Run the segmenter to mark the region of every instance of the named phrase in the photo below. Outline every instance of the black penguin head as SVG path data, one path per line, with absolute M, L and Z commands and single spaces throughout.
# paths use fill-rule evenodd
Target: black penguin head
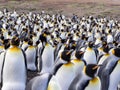
M 40 35 L 40 39 L 42 43 L 45 42 L 47 42 L 46 33 L 45 35 L 44 33 Z
M 64 50 L 61 54 L 61 58 L 66 61 L 69 62 L 71 57 L 72 51 L 73 50 Z
M 104 40 L 102 43 L 102 46 L 106 46 L 107 44 L 106 40 L 105 42 Z
M 3 42 L 4 48 L 7 49 L 10 47 L 10 40 L 9 39 L 5 39 Z
M 75 56 L 77 59 L 81 59 L 84 53 L 83 51 L 76 51 Z
M 85 69 L 85 71 L 86 75 L 87 75 L 92 78 L 95 77 L 95 76 L 100 65 L 92 64 L 88 64 Z
M 26 37 L 24 39 L 25 42 L 28 42 L 29 39 Z
M 112 54 L 113 54 L 118 57 L 120 57 L 120 48 L 116 48 L 112 50 Z
M 11 40 L 11 45 L 18 46 L 19 46 L 20 40 L 18 37 L 13 37 Z
M 113 41 L 114 46 L 118 46 L 119 43 L 117 41 Z
M 38 46 L 40 42 L 39 40 L 37 41 L 36 42 L 36 46 Z
M 64 48 L 64 50 L 70 50 L 71 49 L 69 44 L 66 44 Z
M 27 44 L 32 46 L 33 45 L 33 41 L 31 40 L 30 40 L 27 42 L 29 43 Z
M 53 42 L 55 47 L 56 46 L 58 45 L 58 41 L 54 40 Z
M 110 52 L 109 51 L 109 47 L 110 46 L 107 45 L 103 46 L 103 51 L 106 53 Z
M 88 47 L 93 48 L 94 42 L 90 41 L 88 44 Z

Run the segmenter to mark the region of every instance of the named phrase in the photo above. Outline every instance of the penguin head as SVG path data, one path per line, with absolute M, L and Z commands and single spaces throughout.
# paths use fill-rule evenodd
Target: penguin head
M 33 41 L 31 39 L 28 41 L 28 45 L 32 46 L 33 45 Z
M 77 45 L 76 42 L 77 41 L 72 40 L 69 42 L 73 45 L 71 45 L 71 49 L 75 50 Z
M 73 50 L 64 50 L 61 54 L 61 58 L 66 61 L 69 62 L 71 57 L 72 51 Z
M 37 41 L 36 42 L 36 46 L 38 46 L 40 42 L 39 40 Z
M 83 51 L 76 51 L 75 56 L 77 59 L 81 59 L 84 53 Z
M 100 65 L 93 64 L 89 64 L 85 67 L 85 71 L 86 75 L 87 75 L 92 78 L 96 76 L 97 72 L 98 69 Z
M 45 35 L 44 33 L 40 35 L 40 39 L 42 43 L 46 43 L 47 42 L 46 33 Z
M 7 49 L 10 47 L 10 40 L 9 39 L 5 39 L 3 42 L 4 48 Z
M 112 54 L 118 57 L 120 57 L 120 48 L 116 48 L 112 50 Z
M 91 41 L 88 43 L 88 47 L 93 48 L 94 44 L 95 43 Z
M 53 42 L 55 47 L 56 46 L 57 46 L 59 42 L 55 40 Z
M 117 41 L 113 41 L 114 46 L 116 46 L 117 47 L 119 43 Z
M 109 47 L 110 46 L 107 45 L 103 46 L 103 51 L 106 53 L 110 52 L 109 51 Z
M 15 36 L 15 38 L 14 36 L 11 40 L 11 45 L 15 46 L 19 46 L 20 40 L 19 38 Z
M 64 50 L 70 50 L 70 44 L 66 44 L 64 48 Z
M 104 40 L 102 43 L 102 46 L 106 46 L 107 44 L 106 40 L 105 42 Z

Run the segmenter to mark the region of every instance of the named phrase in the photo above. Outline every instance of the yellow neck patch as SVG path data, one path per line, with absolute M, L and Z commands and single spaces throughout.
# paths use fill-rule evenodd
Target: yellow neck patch
M 118 64 L 120 64 L 120 60 L 118 60 Z
M 105 56 L 109 56 L 111 54 L 107 53 L 106 52 Z
M 70 62 L 65 64 L 64 65 L 64 66 L 69 67 L 73 65 L 74 64 Z
M 98 82 L 98 78 L 96 77 L 91 80 L 90 81 L 91 83 L 95 83 Z
M 34 48 L 34 46 L 29 46 L 30 49 Z
M 11 52 L 17 52 L 21 51 L 17 46 L 14 46 L 8 50 Z
M 4 47 L 5 46 L 0 46 L 0 49 L 3 49 Z
M 77 63 L 82 61 L 78 59 L 74 59 L 73 62 Z
M 92 51 L 92 48 L 88 47 L 87 50 Z

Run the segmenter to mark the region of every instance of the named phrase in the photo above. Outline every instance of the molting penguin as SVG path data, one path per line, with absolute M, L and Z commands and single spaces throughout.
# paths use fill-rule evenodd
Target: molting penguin
M 74 79 L 71 84 L 69 88 L 69 90 L 91 90 L 95 89 L 96 90 L 100 90 L 101 84 L 99 77 L 95 76 L 97 75 L 97 71 L 99 67 L 99 65 L 93 64 L 89 64 L 86 66 L 84 66 L 84 68 L 82 72 L 82 74 L 78 74 Z
M 4 58 L 2 73 L 2 85 L 3 83 L 2 88 L 2 90 L 25 90 L 26 84 L 26 66 L 27 68 L 26 64 L 26 60 L 23 52 L 20 48 L 18 48 L 20 40 L 18 39 L 20 38 L 13 37 L 11 41 L 11 46 L 6 52 L 6 54 Z
M 37 51 L 35 46 L 33 46 L 33 44 L 32 40 L 29 40 L 28 43 L 29 46 L 27 48 L 25 52 L 27 63 L 27 68 L 28 70 L 35 71 L 37 69 L 36 64 L 37 60 L 36 56 L 37 58 Z

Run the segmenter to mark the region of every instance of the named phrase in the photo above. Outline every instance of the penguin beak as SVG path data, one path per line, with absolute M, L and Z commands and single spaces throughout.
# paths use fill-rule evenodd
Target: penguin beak
M 81 52 L 79 54 L 81 55 L 85 52 Z
M 73 50 L 70 50 L 70 51 L 65 54 L 67 55 L 71 54 Z
M 93 70 L 97 69 L 101 66 L 103 65 L 101 63 L 100 65 L 96 65 L 96 66 L 92 68 Z

